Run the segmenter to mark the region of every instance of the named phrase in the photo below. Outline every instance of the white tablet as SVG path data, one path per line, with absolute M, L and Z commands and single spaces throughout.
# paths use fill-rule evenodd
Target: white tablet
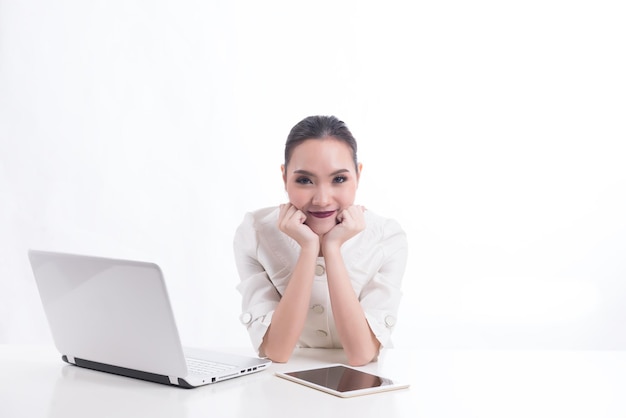
M 409 384 L 401 383 L 376 375 L 364 372 L 354 368 L 339 364 L 335 364 L 319 368 L 289 372 L 277 372 L 276 375 L 285 379 L 344 398 L 392 390 L 408 388 Z

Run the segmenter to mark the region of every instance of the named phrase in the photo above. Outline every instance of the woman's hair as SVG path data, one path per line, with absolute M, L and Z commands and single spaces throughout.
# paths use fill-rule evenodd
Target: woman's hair
M 287 138 L 285 146 L 285 160 L 284 164 L 286 168 L 295 148 L 301 143 L 309 139 L 322 139 L 330 137 L 344 142 L 350 147 L 356 170 L 358 173 L 357 144 L 355 139 L 345 123 L 334 116 L 309 116 L 298 123 L 292 128 Z

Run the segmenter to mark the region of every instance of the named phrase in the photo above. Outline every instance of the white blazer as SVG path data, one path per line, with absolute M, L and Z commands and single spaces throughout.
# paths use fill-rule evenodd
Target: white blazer
M 234 242 L 235 259 L 240 278 L 237 288 L 242 296 L 242 312 L 239 319 L 247 329 L 254 348 L 263 356 L 259 351 L 263 338 L 271 322 L 273 313 L 286 287 L 299 255 L 300 248 L 297 242 L 279 230 L 277 225 L 279 211 L 278 207 L 270 207 L 246 214 L 235 235 Z M 402 294 L 401 283 L 405 270 L 407 255 L 407 242 L 405 233 L 396 221 L 381 217 L 368 210 L 365 213 L 366 229 L 342 245 L 341 251 L 355 292 L 361 304 L 370 327 L 383 347 L 391 347 L 390 335 L 396 323 L 397 312 Z M 324 258 L 318 257 L 311 297 L 309 313 L 298 343 L 298 347 L 325 348 L 341 348 L 333 317 L 326 277 Z

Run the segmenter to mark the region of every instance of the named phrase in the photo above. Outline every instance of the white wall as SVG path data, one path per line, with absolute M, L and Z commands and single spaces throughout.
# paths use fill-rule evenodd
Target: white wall
M 398 346 L 491 348 L 626 348 L 626 255 L 626 101 L 626 13 L 620 1 L 475 1 L 400 2 L 334 1 L 86 1 L 0 0 L 0 343 L 45 343 L 51 341 L 25 254 L 28 247 L 155 261 L 163 267 L 184 341 L 192 345 L 248 345 L 247 335 L 238 322 L 239 298 L 232 252 L 232 234 L 246 211 L 285 201 L 279 170 L 285 137 L 293 124 L 309 114 L 335 114 L 346 121 L 358 139 L 364 170 L 358 200 L 372 210 L 400 220 L 410 237 L 410 259 L 404 284 L 405 296 L 395 341 Z

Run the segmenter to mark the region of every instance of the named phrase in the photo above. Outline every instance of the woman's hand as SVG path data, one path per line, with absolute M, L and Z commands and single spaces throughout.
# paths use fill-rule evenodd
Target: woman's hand
M 306 215 L 300 210 L 290 203 L 280 205 L 278 223 L 278 228 L 284 233 L 293 239 L 303 248 L 311 246 L 317 246 L 319 249 L 319 236 L 308 226 L 304 223 L 306 220 Z
M 365 207 L 357 205 L 353 205 L 341 211 L 337 217 L 337 224 L 327 233 L 322 237 L 322 244 L 323 248 L 327 248 L 332 247 L 336 249 L 340 248 L 342 244 L 365 229 L 366 224 L 364 215 Z

